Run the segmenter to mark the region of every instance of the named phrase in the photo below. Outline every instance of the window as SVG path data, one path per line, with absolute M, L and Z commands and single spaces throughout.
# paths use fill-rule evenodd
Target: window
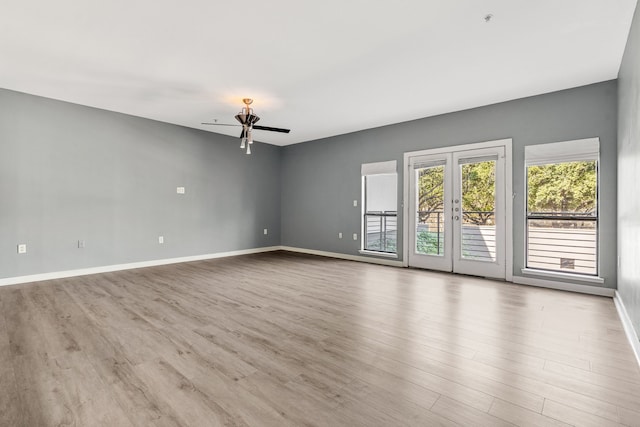
M 598 276 L 598 165 L 599 139 L 592 139 L 531 146 L 525 147 L 525 160 L 527 185 L 526 264 L 527 268 L 594 276 Z
M 362 250 L 391 254 L 397 254 L 397 183 L 396 160 L 387 162 L 362 164 L 362 191 L 363 197 Z
M 444 257 L 445 253 L 445 220 L 444 216 L 445 196 L 445 172 L 446 159 L 426 162 L 418 162 L 414 164 L 416 194 L 415 199 L 416 211 L 415 223 L 416 233 L 414 250 L 416 254 Z

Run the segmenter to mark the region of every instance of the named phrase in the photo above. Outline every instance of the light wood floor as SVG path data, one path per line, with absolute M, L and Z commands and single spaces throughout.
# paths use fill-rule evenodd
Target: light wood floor
M 468 277 L 372 265 L 281 252 L 125 271 L 0 288 L 0 426 L 206 426 L 211 425 L 294 426 L 567 425 L 591 426 L 640 425 L 640 374 L 611 299 L 521 286 Z

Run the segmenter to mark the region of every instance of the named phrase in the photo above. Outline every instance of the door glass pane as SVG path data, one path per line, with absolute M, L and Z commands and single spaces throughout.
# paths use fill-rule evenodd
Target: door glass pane
M 460 209 L 460 221 L 455 221 L 461 225 L 461 255 L 463 259 L 491 262 L 496 261 L 496 235 L 495 210 L 496 184 L 495 180 L 496 170 L 496 160 L 490 160 L 474 162 L 466 160 L 460 163 L 461 182 L 461 200 L 454 204 L 454 209 Z M 458 216 L 458 210 L 453 214 Z
M 416 169 L 415 174 L 417 195 L 416 230 L 416 241 L 415 253 L 425 255 L 444 256 L 444 179 L 445 165 L 439 165 L 437 166 L 420 168 Z

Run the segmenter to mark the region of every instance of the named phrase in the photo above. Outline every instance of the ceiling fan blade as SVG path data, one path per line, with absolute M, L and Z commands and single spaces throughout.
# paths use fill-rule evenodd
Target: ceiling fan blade
M 289 133 L 290 131 L 290 129 L 279 128 L 264 126 L 259 125 L 255 125 L 254 124 L 253 129 L 260 130 L 272 131 L 274 132 Z
M 205 125 L 209 125 L 226 126 L 230 126 L 237 127 L 242 125 L 236 124 L 231 124 L 217 123 L 213 123 L 203 122 L 200 124 Z

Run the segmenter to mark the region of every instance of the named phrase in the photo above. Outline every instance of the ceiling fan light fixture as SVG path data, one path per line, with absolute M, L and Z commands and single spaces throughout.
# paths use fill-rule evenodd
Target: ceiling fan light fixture
M 235 117 L 236 120 L 242 125 L 246 125 L 247 123 L 247 115 L 243 113 L 245 112 L 239 112 Z
M 238 122 L 243 125 L 243 129 L 240 137 L 241 139 L 241 143 L 240 148 L 244 150 L 246 147 L 246 154 L 251 154 L 250 145 L 253 144 L 252 131 L 253 124 L 260 120 L 259 116 L 255 115 L 252 108 L 249 107 L 253 100 L 246 98 L 242 100 L 245 105 L 239 113 L 235 117 Z
M 251 113 L 246 116 L 246 121 L 248 125 L 252 125 L 256 123 L 256 122 L 260 120 L 259 116 L 256 115 L 251 112 Z
M 241 149 L 245 149 L 246 145 L 245 144 L 247 140 L 247 129 L 246 125 L 243 125 L 243 128 L 240 135 L 241 143 L 240 147 Z
M 216 118 L 212 123 L 201 123 L 207 125 L 238 126 L 242 126 L 241 136 L 240 134 L 241 143 L 240 148 L 244 150 L 246 147 L 246 154 L 251 154 L 250 145 L 253 144 L 252 130 L 254 129 L 277 132 L 290 133 L 289 129 L 278 128 L 265 126 L 254 126 L 260 119 L 260 117 L 256 115 L 250 105 L 254 101 L 249 98 L 245 98 L 242 100 L 245 105 L 237 115 L 235 115 L 235 119 L 241 124 L 237 125 L 218 123 Z

